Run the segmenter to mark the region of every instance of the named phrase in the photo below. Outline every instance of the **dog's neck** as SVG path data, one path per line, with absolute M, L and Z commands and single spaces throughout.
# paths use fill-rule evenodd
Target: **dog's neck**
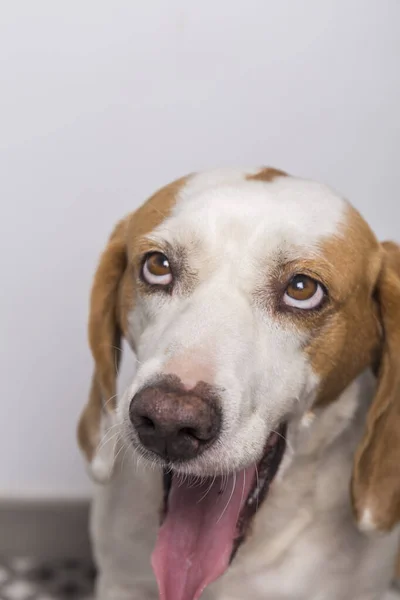
M 300 457 L 308 456 L 316 461 L 327 449 L 332 447 L 339 438 L 343 435 L 349 434 L 354 441 L 354 447 L 359 439 L 363 430 L 367 411 L 370 405 L 376 386 L 376 381 L 369 368 L 349 385 L 336 400 L 325 407 L 319 407 L 312 410 L 290 424 L 288 434 L 288 440 L 294 454 L 294 460 Z

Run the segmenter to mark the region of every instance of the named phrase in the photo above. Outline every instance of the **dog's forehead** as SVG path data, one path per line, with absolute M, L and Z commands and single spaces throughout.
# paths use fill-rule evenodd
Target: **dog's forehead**
M 347 202 L 327 187 L 318 183 L 287 176 L 276 176 L 270 181 L 255 180 L 251 172 L 226 171 L 222 170 L 192 176 L 179 191 L 174 207 L 169 218 L 159 228 L 159 233 L 166 236 L 169 242 L 177 241 L 183 245 L 196 241 L 203 241 L 212 246 L 225 245 L 231 241 L 241 247 L 255 245 L 260 245 L 272 248 L 295 245 L 299 247 L 310 248 L 322 239 L 339 234 L 346 219 Z

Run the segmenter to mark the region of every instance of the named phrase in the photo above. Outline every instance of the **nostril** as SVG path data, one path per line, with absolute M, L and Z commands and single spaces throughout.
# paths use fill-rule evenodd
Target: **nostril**
M 185 428 L 181 428 L 178 433 L 181 435 L 185 435 L 196 439 L 200 439 L 198 435 L 198 433 L 194 428 L 188 427 L 183 427 Z
M 141 416 L 139 422 L 141 428 L 146 430 L 149 431 L 153 431 L 156 429 L 154 421 L 150 418 L 146 416 Z
M 202 434 L 198 429 L 191 427 L 184 427 L 178 430 L 178 436 L 185 436 L 195 440 L 199 442 L 200 443 L 205 443 L 209 441 L 209 437 L 202 435 Z

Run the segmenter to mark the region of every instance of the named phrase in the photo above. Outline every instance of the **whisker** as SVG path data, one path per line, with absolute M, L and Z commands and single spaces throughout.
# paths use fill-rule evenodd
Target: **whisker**
M 111 437 L 107 439 L 107 436 L 114 430 L 118 427 L 120 427 L 120 425 L 121 424 L 117 423 L 109 427 L 105 432 L 98 444 L 97 449 L 101 449 L 99 448 L 103 443 L 107 443 L 111 439 L 113 438 Z
M 287 437 L 282 434 L 279 432 L 273 429 L 271 429 L 271 432 L 276 434 L 280 437 L 286 442 L 287 446 L 291 452 L 294 452 L 294 449 Z
M 259 478 L 258 467 L 256 463 L 255 467 L 256 477 L 257 494 L 256 495 L 256 511 L 258 511 L 259 505 L 258 506 L 259 492 Z
M 132 447 L 134 454 L 136 450 L 136 454 L 138 461 L 138 467 L 139 465 L 139 457 L 143 459 L 145 467 L 149 467 L 153 469 L 155 468 L 159 468 L 160 464 L 155 460 L 153 455 L 142 447 L 137 444 L 138 443 L 133 440 L 132 439 L 133 445 Z
M 110 345 L 110 347 L 122 353 L 123 351 L 124 350 L 120 347 L 114 345 Z
M 116 463 L 119 456 L 124 448 L 124 446 L 122 443 L 121 446 L 118 451 L 114 458 L 114 462 Z
M 118 430 L 117 432 L 107 439 L 105 439 L 109 432 L 108 432 L 104 435 L 102 439 L 99 443 L 96 449 L 96 451 L 97 453 L 101 451 L 105 445 L 118 436 L 120 433 Z
M 135 360 L 138 364 L 142 365 L 146 364 L 145 363 L 141 361 L 135 356 Z
M 124 464 L 125 459 L 127 454 L 130 449 L 130 446 L 128 445 L 125 446 L 125 450 L 121 463 L 121 472 L 122 472 Z M 122 446 L 124 445 L 122 442 Z
M 242 509 L 245 491 L 246 477 L 246 473 L 244 469 L 243 474 L 243 481 L 242 490 L 241 499 L 237 516 L 237 520 L 238 520 Z
M 212 480 L 208 488 L 205 493 L 200 499 L 197 503 L 200 503 L 201 501 L 205 499 L 205 498 L 208 494 L 212 488 L 216 480 L 216 475 L 214 475 Z
M 104 404 L 103 402 L 103 408 L 106 408 L 107 404 L 112 401 L 112 400 L 118 396 L 118 393 L 115 394 L 109 398 L 108 399 Z
M 114 345 L 110 344 L 109 347 L 110 347 L 120 352 L 121 353 L 123 353 L 123 349 L 121 347 Z M 139 360 L 135 354 L 134 357 L 135 361 L 142 365 L 145 364 Z M 108 347 L 108 343 L 107 345 Z M 118 374 L 118 371 L 117 372 Z
M 234 477 L 233 482 L 232 491 L 228 501 L 224 509 L 217 522 L 218 523 L 222 518 L 226 511 L 233 496 L 236 485 L 236 473 L 234 473 Z
M 120 427 L 121 426 L 119 422 L 113 424 L 108 427 L 106 433 L 105 431 L 105 435 L 117 427 Z
M 242 491 L 240 507 L 239 511 L 241 508 L 243 501 L 245 489 L 246 479 L 246 472 L 247 471 L 243 470 L 243 482 Z
M 191 481 L 191 482 L 189 485 L 189 489 L 195 488 L 196 487 L 200 487 L 203 481 L 203 479 L 202 477 L 197 475 L 198 476 L 192 476 Z
M 221 486 L 223 491 L 224 491 L 227 484 L 228 478 L 228 474 L 224 471 L 222 475 L 222 486 Z

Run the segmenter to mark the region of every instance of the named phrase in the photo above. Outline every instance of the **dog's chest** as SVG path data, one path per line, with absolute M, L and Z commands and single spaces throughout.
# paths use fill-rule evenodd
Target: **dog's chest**
M 304 469 L 299 469 L 283 483 L 278 483 L 270 493 L 267 505 L 257 514 L 252 530 L 229 571 L 216 585 L 209 600 L 231 600 L 248 597 L 254 600 L 311 600 L 315 587 L 315 569 L 325 560 L 326 546 L 326 539 L 321 543 L 326 534 L 315 530 L 315 488 L 312 484 L 315 479 L 315 469 L 313 465 L 304 465 Z
M 311 532 L 303 533 L 295 542 L 292 538 L 301 527 L 306 527 L 306 517 L 302 514 L 297 522 L 293 522 L 291 527 L 284 532 L 281 538 L 274 539 L 263 556 L 259 556 L 251 566 L 248 561 L 244 564 L 233 567 L 231 572 L 217 584 L 216 588 L 210 596 L 206 596 L 203 600 L 242 600 L 247 597 L 253 600 L 320 600 L 325 597 L 322 591 L 329 588 L 329 594 L 325 598 L 342 600 L 342 592 L 343 583 L 340 579 L 331 577 L 327 568 L 329 554 L 323 546 L 316 545 Z M 271 563 L 267 564 L 274 554 L 279 557 Z M 343 600 L 348 600 L 348 596 L 344 594 Z M 290 543 L 291 547 L 286 546 Z
M 329 447 L 329 452 L 313 457 L 298 457 L 291 465 L 282 481 L 276 480 L 265 504 L 256 515 L 252 532 L 227 573 L 210 591 L 210 595 L 204 596 L 204 600 L 242 600 L 247 597 L 256 600 L 371 600 L 379 597 L 388 587 L 397 544 L 397 534 L 377 539 L 367 537 L 359 533 L 354 523 L 350 504 L 349 487 L 352 454 L 354 444 L 353 435 L 346 435 Z
M 213 600 L 237 600 L 249 597 L 255 600 L 322 600 L 320 586 L 330 586 L 330 598 L 340 599 L 343 581 L 336 576 L 331 577 L 329 570 L 333 558 L 343 545 L 347 547 L 347 559 L 351 576 L 352 553 L 348 549 L 353 544 L 352 537 L 356 532 L 352 523 L 348 490 L 351 463 L 349 459 L 352 443 L 343 439 L 341 444 L 333 447 L 330 452 L 323 456 L 315 455 L 297 456 L 293 461 L 282 478 L 278 477 L 273 483 L 267 500 L 256 515 L 251 532 L 227 574 L 217 583 L 214 596 L 209 597 Z

